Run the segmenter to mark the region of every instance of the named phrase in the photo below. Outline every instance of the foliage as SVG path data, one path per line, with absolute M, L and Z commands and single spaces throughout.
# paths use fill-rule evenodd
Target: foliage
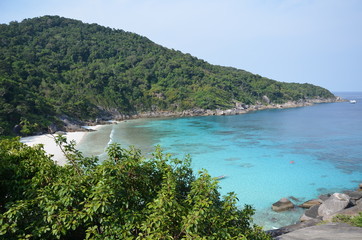
M 124 149 L 117 144 L 111 145 L 108 149 L 108 159 L 100 163 L 94 158 L 86 158 L 74 148 L 74 141 L 68 144 L 63 136 L 56 139 L 68 159 L 68 164 L 62 167 L 54 164 L 51 158 L 44 153 L 42 146 L 30 147 L 21 143 L 16 139 L 0 141 L 0 183 L 1 188 L 0 237 L 4 239 L 197 239 L 272 239 L 258 227 L 252 225 L 253 210 L 249 205 L 239 210 L 236 196 L 232 192 L 220 199 L 217 182 L 204 171 L 199 172 L 198 177 L 194 176 L 190 166 L 190 158 L 182 160 L 172 158 L 157 148 L 151 159 L 145 159 L 136 148 Z
M 86 24 L 79 21 L 55 16 L 45 16 L 7 24 L 0 24 L 0 133 L 9 134 L 13 126 L 21 121 L 22 116 L 32 123 L 39 123 L 39 129 L 46 130 L 48 122 L 54 122 L 56 116 L 64 114 L 83 120 L 93 119 L 100 115 L 116 111 L 123 113 L 130 113 L 153 110 L 171 110 L 180 111 L 194 108 L 223 109 L 232 107 L 235 101 L 247 104 L 262 102 L 262 98 L 265 94 L 274 103 L 310 98 L 326 98 L 335 97 L 328 90 L 308 84 L 283 83 L 275 81 L 237 69 L 212 65 L 191 55 L 162 47 L 143 37 L 136 34 L 104 27 L 94 24 Z
M 342 222 L 347 223 L 353 226 L 360 227 L 362 227 L 362 212 L 360 212 L 359 215 L 355 216 L 339 215 L 338 215 L 333 218 L 333 222 Z

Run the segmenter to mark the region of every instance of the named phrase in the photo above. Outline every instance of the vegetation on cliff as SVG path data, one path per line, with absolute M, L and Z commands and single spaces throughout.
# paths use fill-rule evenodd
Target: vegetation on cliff
M 154 43 L 145 37 L 132 33 L 100 26 L 96 24 L 85 24 L 80 21 L 54 16 L 46 16 L 0 25 L 0 134 L 9 134 L 16 124 L 25 123 L 29 131 L 42 130 L 51 123 L 55 123 L 56 117 L 64 114 L 82 120 L 92 119 L 110 112 L 132 113 L 145 111 L 164 110 L 180 111 L 193 108 L 214 109 L 218 108 L 222 109 L 234 107 L 236 102 L 250 104 L 263 101 L 263 96 L 267 96 L 271 102 L 280 103 L 290 100 L 297 100 L 309 98 L 326 98 L 335 97 L 328 90 L 309 84 L 283 83 L 268 79 L 239 69 L 212 65 L 191 55 L 168 49 Z
M 211 178 L 205 171 L 199 172 L 196 177 L 191 170 L 189 158 L 181 160 L 175 159 L 157 149 L 150 159 L 143 158 L 137 149 L 123 149 L 116 143 L 108 148 L 108 159 L 101 163 L 95 158 L 87 158 L 74 148 L 74 143 L 67 144 L 65 138 L 60 136 L 56 139 L 66 154 L 69 164 L 63 167 L 56 165 L 40 146 L 30 147 L 13 139 L 0 141 L 0 239 L 18 239 L 251 239 L 256 240 L 271 239 L 260 228 L 252 224 L 253 209 L 249 206 L 240 209 L 236 206 L 237 200 L 233 193 L 220 197 L 216 180 Z

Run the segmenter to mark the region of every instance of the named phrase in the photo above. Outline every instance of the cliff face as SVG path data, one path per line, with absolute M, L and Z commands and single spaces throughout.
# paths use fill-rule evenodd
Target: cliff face
M 7 135 L 16 124 L 28 125 L 29 130 L 44 130 L 52 122 L 57 123 L 56 116 L 67 115 L 79 120 L 90 120 L 107 114 L 120 113 L 124 115 L 132 115 L 143 112 L 159 112 L 163 111 L 180 112 L 192 109 L 206 109 L 210 110 L 239 108 L 246 105 L 262 105 L 283 104 L 289 101 L 308 101 L 312 99 L 335 98 L 328 90 L 309 84 L 283 83 L 272 80 L 238 69 L 212 65 L 191 55 L 168 49 L 154 43 L 148 39 L 133 33 L 103 27 L 96 24 L 86 24 L 79 21 L 55 16 L 45 16 L 26 20 L 19 23 L 0 24 L 0 133 Z

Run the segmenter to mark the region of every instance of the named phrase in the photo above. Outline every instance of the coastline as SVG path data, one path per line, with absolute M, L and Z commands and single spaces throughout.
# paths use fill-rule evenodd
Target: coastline
M 108 118 L 103 118 L 88 122 L 81 123 L 86 126 L 77 125 L 80 123 L 71 122 L 67 121 L 64 134 L 66 135 L 68 141 L 74 140 L 78 144 L 82 141 L 83 137 L 90 131 L 95 131 L 101 127 L 115 122 L 133 119 L 138 119 L 174 117 L 210 116 L 214 115 L 218 116 L 229 115 L 234 115 L 245 114 L 251 112 L 269 109 L 283 109 L 300 107 L 311 106 L 315 104 L 325 103 L 342 102 L 342 99 L 337 97 L 333 99 L 314 99 L 302 100 L 295 102 L 296 101 L 291 101 L 281 104 L 269 104 L 265 105 L 261 104 L 255 105 L 237 105 L 235 108 L 223 110 L 219 109 L 212 110 L 206 109 L 197 109 L 185 110 L 180 112 L 172 111 L 153 111 L 137 113 L 129 115 L 120 113 L 117 111 L 111 112 L 112 120 Z M 22 137 L 20 141 L 30 146 L 33 146 L 42 143 L 47 154 L 52 155 L 52 159 L 58 164 L 62 166 L 66 164 L 66 159 L 59 147 L 55 144 L 54 137 L 50 134 L 44 134 L 38 135 Z
M 55 142 L 54 135 L 59 135 L 57 133 L 53 134 L 46 134 L 24 137 L 22 137 L 19 141 L 29 146 L 33 146 L 35 145 L 42 144 L 43 146 L 44 151 L 49 155 L 51 155 L 53 160 L 59 165 L 63 166 L 67 163 L 64 154 L 56 144 Z M 61 134 L 66 136 L 68 142 L 74 140 L 77 144 L 81 142 L 83 138 L 87 133 L 87 131 L 77 131 L 75 132 L 62 132 Z M 104 125 L 96 125 L 94 126 L 85 126 L 84 129 L 89 131 L 90 130 L 95 131 Z
M 347 101 L 339 97 L 334 98 L 330 98 L 326 99 L 319 98 L 315 99 L 307 99 L 296 101 L 289 101 L 285 103 L 279 104 L 270 103 L 268 104 L 264 104 L 260 103 L 255 105 L 248 105 L 239 103 L 235 103 L 235 107 L 228 109 L 217 109 L 213 110 L 207 109 L 195 108 L 187 110 L 179 111 L 162 110 L 156 111 L 148 111 L 130 114 L 125 114 L 121 113 L 116 110 L 110 111 L 110 117 L 101 119 L 94 122 L 89 122 L 86 124 L 92 125 L 101 123 L 102 124 L 109 124 L 109 120 L 121 121 L 130 119 L 151 118 L 176 117 L 208 116 L 212 116 L 235 115 L 245 114 L 250 112 L 271 109 L 282 109 L 302 107 L 311 106 L 315 104 L 326 103 L 345 102 Z

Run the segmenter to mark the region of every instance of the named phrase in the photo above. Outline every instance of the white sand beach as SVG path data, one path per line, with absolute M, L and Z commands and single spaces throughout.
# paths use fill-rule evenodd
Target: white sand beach
M 65 165 L 66 163 L 66 159 L 64 155 L 60 149 L 59 146 L 56 145 L 54 137 L 50 134 L 43 134 L 45 135 L 40 135 L 34 136 L 24 137 L 20 139 L 21 142 L 26 144 L 30 146 L 33 146 L 39 144 L 43 144 L 44 148 L 44 149 L 49 155 L 53 155 L 52 158 L 57 164 L 61 165 Z M 67 137 L 67 141 L 69 142 L 73 140 L 77 143 L 80 143 L 82 139 L 88 132 L 66 132 L 65 135 Z M 95 126 L 87 126 L 84 128 L 89 129 L 96 130 L 102 126 L 103 125 L 97 125 Z

